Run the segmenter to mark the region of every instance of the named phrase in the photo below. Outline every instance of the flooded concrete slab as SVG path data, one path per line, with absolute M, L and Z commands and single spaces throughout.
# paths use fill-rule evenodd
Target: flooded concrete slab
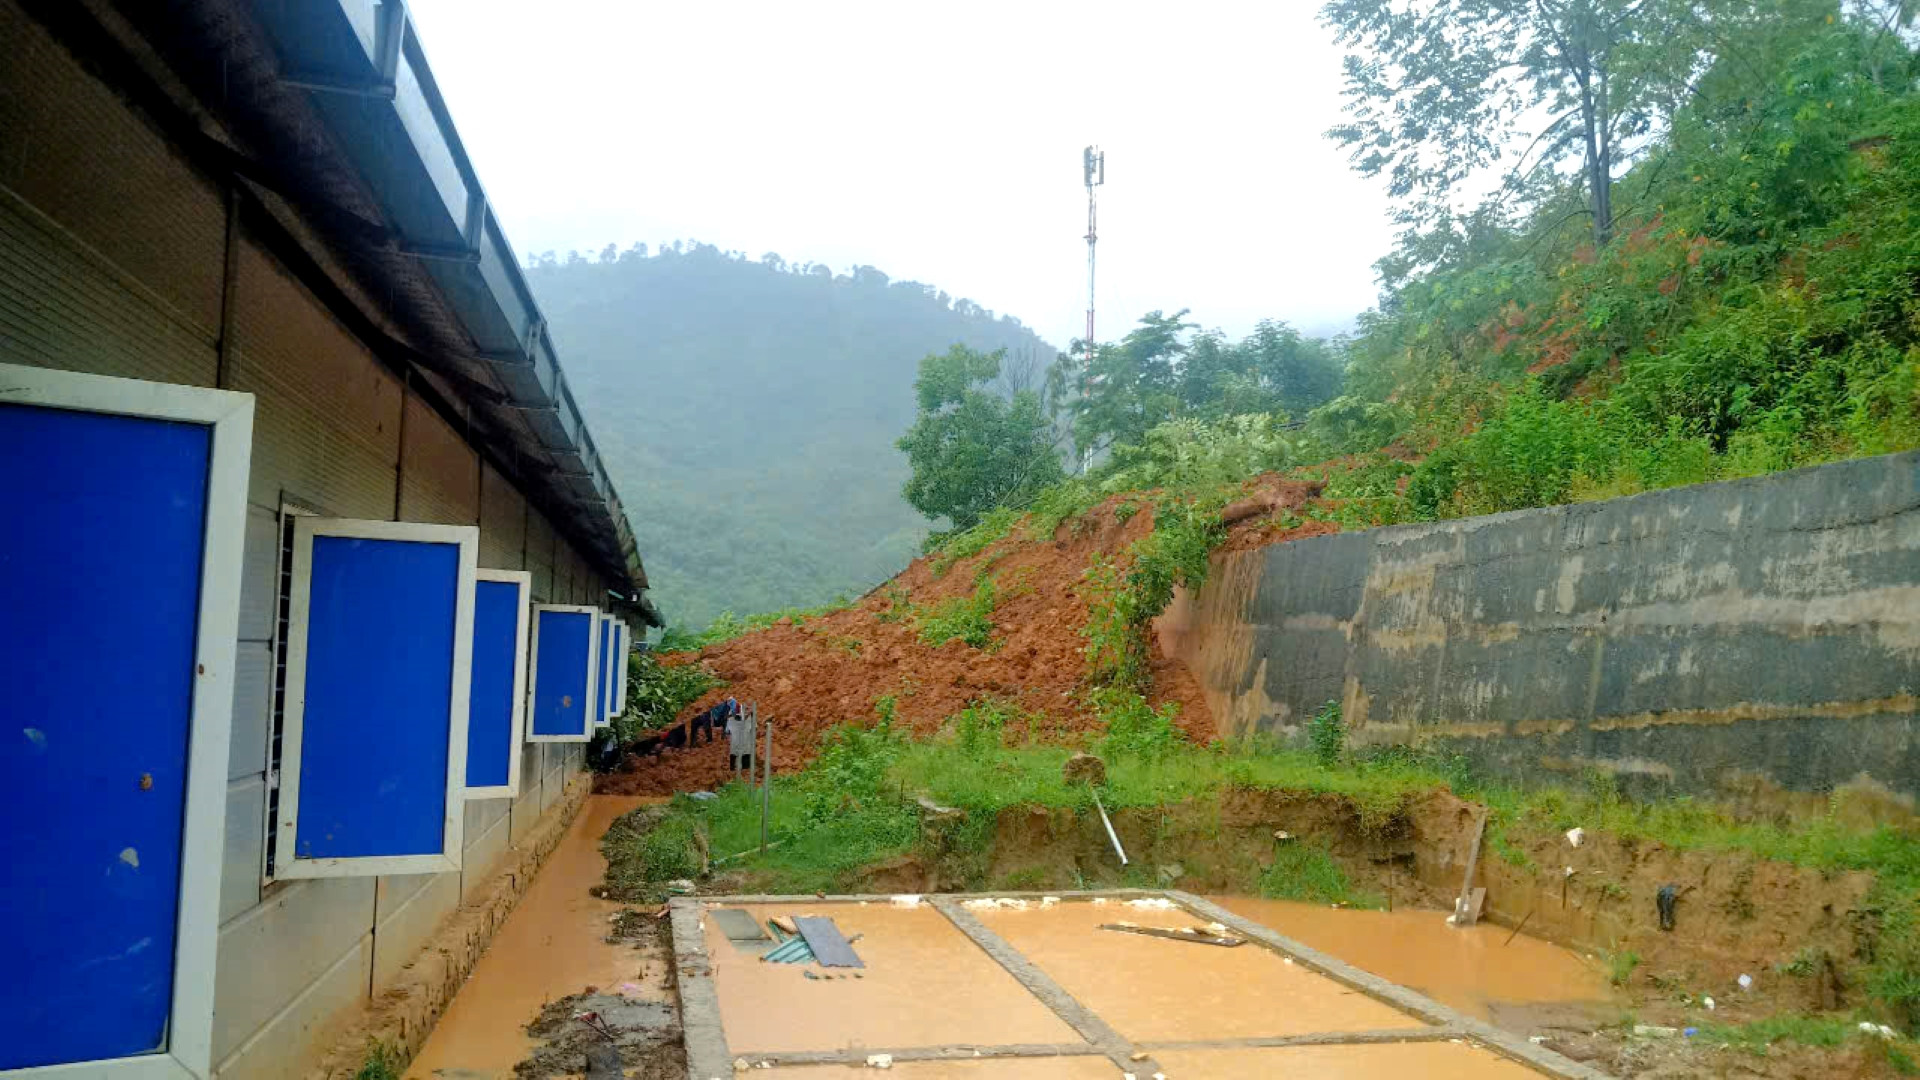
M 1421 1021 L 1294 963 L 1255 943 L 1228 948 L 1099 930 L 1099 924 L 1121 922 L 1174 929 L 1206 923 L 1185 910 L 1135 906 L 1115 898 L 1106 903 L 1068 902 L 1046 907 L 975 909 L 973 914 L 1123 1036 L 1134 1041 L 1189 1041 L 1426 1027 Z
M 736 1054 L 923 1046 L 1077 1043 L 1079 1036 L 932 907 L 899 908 L 883 903 L 823 903 L 743 906 L 763 922 L 773 915 L 821 915 L 831 917 L 845 936 L 862 935 L 852 947 L 866 965 L 863 969 L 822 969 L 815 965 L 764 963 L 752 952 L 735 949 L 711 918 L 704 921 L 704 938 L 728 1046 Z M 834 979 L 808 979 L 805 973 L 844 975 Z
M 886 1074 L 912 1080 L 1118 1080 L 1123 1074 L 1114 1064 L 1101 1057 L 1054 1057 L 950 1062 L 900 1062 L 890 1065 Z M 771 1070 L 772 1075 L 790 1077 L 794 1080 L 873 1080 L 876 1071 L 865 1066 L 834 1065 L 830 1066 L 786 1066 Z
M 1461 1012 L 1483 1020 L 1494 1020 L 1497 1006 L 1507 1004 L 1607 1003 L 1611 996 L 1605 977 L 1575 953 L 1524 934 L 1513 938 L 1511 930 L 1487 924 L 1458 929 L 1447 925 L 1445 912 L 1407 909 L 1392 912 L 1337 909 L 1321 905 L 1243 897 L 1210 897 L 1215 903 L 1305 944 L 1331 954 L 1366 971 L 1418 991 Z
M 1440 1042 L 1422 1043 L 1169 1051 L 1156 1051 L 1155 1056 L 1166 1072 L 1167 1080 L 1246 1080 L 1251 1077 L 1311 1077 L 1315 1080 L 1515 1080 L 1540 1080 L 1540 1074 L 1469 1043 Z
M 537 1045 L 524 1031 L 546 1003 L 592 987 L 626 996 L 660 1000 L 667 998 L 666 972 L 658 959 L 653 973 L 642 975 L 643 956 L 630 945 L 606 943 L 611 917 L 624 905 L 594 898 L 587 890 L 601 883 L 606 868 L 598 844 L 613 819 L 657 798 L 591 795 L 521 902 L 513 911 L 405 1074 L 407 1080 L 506 1080 Z

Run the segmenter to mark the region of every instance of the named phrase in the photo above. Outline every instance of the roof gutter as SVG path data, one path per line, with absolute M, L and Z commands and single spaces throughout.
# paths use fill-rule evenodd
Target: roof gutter
M 518 411 L 559 468 L 549 478 L 624 565 L 630 583 L 645 588 L 646 579 L 630 524 L 562 371 L 543 317 L 461 143 L 401 0 L 304 0 L 298 3 L 255 2 L 251 6 L 284 63 L 284 83 L 308 90 L 314 107 L 382 209 L 401 253 L 417 259 L 505 391 L 504 406 Z

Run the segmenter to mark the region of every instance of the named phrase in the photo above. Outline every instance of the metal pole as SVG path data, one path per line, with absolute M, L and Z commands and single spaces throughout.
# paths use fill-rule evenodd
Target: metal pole
M 765 851 L 768 845 L 771 795 L 771 765 L 773 730 L 773 722 L 769 720 L 766 726 L 766 734 L 763 758 L 762 810 L 761 831 L 761 852 Z
M 1123 868 L 1129 864 L 1128 858 L 1101 802 L 1096 792 L 1093 796 L 1107 833 Z

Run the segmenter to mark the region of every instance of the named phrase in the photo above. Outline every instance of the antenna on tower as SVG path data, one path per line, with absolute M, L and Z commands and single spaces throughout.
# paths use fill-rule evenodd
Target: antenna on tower
M 1088 304 L 1085 342 L 1089 364 L 1093 360 L 1095 333 L 1095 278 L 1097 231 L 1097 205 L 1096 188 L 1104 184 L 1104 152 L 1092 145 L 1083 150 L 1083 178 L 1088 194 L 1088 226 L 1085 238 L 1088 245 Z
M 1097 203 L 1096 188 L 1104 184 L 1104 152 L 1095 146 L 1089 145 L 1083 151 L 1083 179 L 1088 195 L 1088 224 L 1085 238 L 1088 246 L 1088 304 L 1084 344 L 1086 366 L 1082 389 L 1083 396 L 1090 393 L 1091 373 L 1096 351 L 1095 342 L 1095 280 L 1097 233 Z M 1086 472 L 1091 463 L 1091 451 L 1087 450 L 1082 452 L 1081 471 Z

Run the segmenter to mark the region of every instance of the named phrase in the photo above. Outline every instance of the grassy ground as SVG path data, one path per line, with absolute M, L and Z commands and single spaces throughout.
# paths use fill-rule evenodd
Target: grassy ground
M 1507 837 L 1560 832 L 1573 826 L 1681 849 L 1745 853 L 1826 872 L 1869 871 L 1878 881 L 1871 901 L 1884 920 L 1879 953 L 1865 970 L 1866 988 L 1885 1018 L 1910 1031 L 1920 1024 L 1920 943 L 1914 930 L 1920 910 L 1920 836 L 1890 827 L 1853 829 L 1832 817 L 1792 824 L 1740 821 L 1713 805 L 1688 798 L 1633 803 L 1599 777 L 1580 790 L 1525 790 L 1477 781 L 1460 762 L 1396 750 L 1360 755 L 1338 746 L 1297 749 L 1262 743 L 1204 748 L 1160 737 L 1138 716 L 1109 735 L 1143 751 L 1106 750 L 1107 779 L 1099 795 L 1110 812 L 1179 805 L 1235 791 L 1274 791 L 1343 797 L 1357 810 L 1363 829 L 1387 825 L 1416 799 L 1442 788 L 1489 806 L 1488 856 L 1527 868 L 1527 855 Z M 695 875 L 708 854 L 716 871 L 742 872 L 765 891 L 805 893 L 846 890 L 877 864 L 917 851 L 923 844 L 916 794 L 968 813 L 949 843 L 982 853 L 991 845 L 996 815 L 1014 806 L 1092 812 L 1091 789 L 1064 781 L 1061 769 L 1072 750 L 1042 743 L 1016 713 L 971 710 L 950 724 L 951 738 L 908 741 L 887 724 L 837 731 L 807 771 L 775 779 L 769 850 L 760 854 L 760 792 L 731 783 L 706 802 L 679 797 L 651 828 L 617 828 L 609 833 L 610 881 L 636 896 L 645 883 Z M 1276 897 L 1369 906 L 1382 903 L 1324 851 L 1304 843 L 1286 848 L 1280 863 L 1246 886 Z M 1816 1028 L 1789 1026 L 1738 1033 L 1748 1041 L 1814 1039 Z

